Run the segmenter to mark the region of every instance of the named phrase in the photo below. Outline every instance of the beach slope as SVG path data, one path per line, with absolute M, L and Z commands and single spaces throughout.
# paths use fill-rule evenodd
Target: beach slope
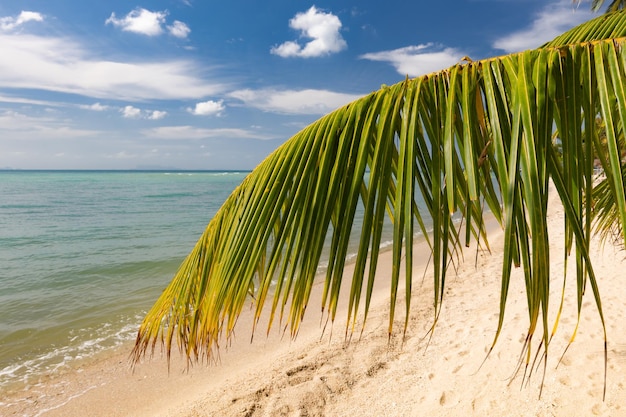
M 47 382 L 5 398 L 2 415 L 53 416 L 163 416 L 180 417 L 203 416 L 485 416 L 548 416 L 593 415 L 612 416 L 626 414 L 626 334 L 623 330 L 626 313 L 626 287 L 621 280 L 626 266 L 624 251 L 608 244 L 603 249 L 596 240 L 592 250 L 603 303 L 609 341 L 606 397 L 603 402 L 604 372 L 604 342 L 600 319 L 590 291 L 585 296 L 582 316 L 576 340 L 558 363 L 576 326 L 575 275 L 570 275 L 565 289 L 566 299 L 559 329 L 550 346 L 543 389 L 540 396 L 544 362 L 532 369 L 515 373 L 528 325 L 522 270 L 514 270 L 503 331 L 491 355 L 484 361 L 497 327 L 503 241 L 500 229 L 490 232 L 491 254 L 470 248 L 465 252 L 465 260 L 448 281 L 443 308 L 435 332 L 428 335 L 433 318 L 432 287 L 427 266 L 428 248 L 422 243 L 416 245 L 415 279 L 408 331 L 403 341 L 404 300 L 400 300 L 393 335 L 388 338 L 388 268 L 390 253 L 384 253 L 379 263 L 378 282 L 368 320 L 362 334 L 359 322 L 349 344 L 345 337 L 345 312 L 340 312 L 338 321 L 323 332 L 322 316 L 313 299 L 297 340 L 292 340 L 275 327 L 267 338 L 261 329 L 250 344 L 250 324 L 245 313 L 239 322 L 236 341 L 221 350 L 219 363 L 198 364 L 188 369 L 184 360 L 174 354 L 169 373 L 166 358 L 158 356 L 141 362 L 132 372 L 128 360 L 131 346 L 64 374 L 51 376 Z M 556 317 L 563 283 L 563 211 L 551 202 L 549 214 L 552 266 L 552 293 L 551 318 Z M 532 343 L 538 347 L 540 332 Z

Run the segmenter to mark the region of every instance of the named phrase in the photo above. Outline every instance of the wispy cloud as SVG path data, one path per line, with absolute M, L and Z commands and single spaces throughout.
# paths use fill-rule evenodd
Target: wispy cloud
M 203 128 L 187 125 L 171 126 L 160 127 L 142 130 L 142 132 L 145 136 L 156 139 L 181 140 L 197 139 L 216 138 L 234 138 L 267 139 L 274 139 L 275 137 L 262 134 L 258 132 L 248 130 L 239 128 L 219 128 L 211 129 Z
M 72 39 L 55 37 L 46 37 L 24 34 L 12 35 L 0 34 L 0 88 L 23 88 L 76 94 L 101 99 L 119 99 L 131 101 L 151 99 L 193 99 L 215 94 L 224 90 L 224 85 L 210 83 L 194 75 L 203 71 L 199 65 L 191 61 L 182 60 L 158 62 L 119 62 L 93 57 L 93 52 Z
M 290 19 L 289 24 L 291 28 L 300 32 L 300 38 L 312 39 L 303 45 L 295 41 L 288 41 L 271 48 L 270 53 L 283 57 L 302 57 L 306 58 L 323 56 L 339 52 L 347 48 L 347 44 L 340 34 L 342 24 L 339 18 L 331 13 L 326 13 L 312 6 L 308 11 L 296 14 L 294 18 Z
M 106 154 L 105 153 L 104 158 L 117 159 L 136 159 L 141 156 L 137 154 L 131 154 L 126 151 L 122 151 L 112 154 Z
M 91 105 L 83 105 L 79 106 L 80 108 L 99 112 L 108 110 L 110 107 L 110 106 L 99 104 L 101 103 L 95 103 Z
M 32 21 L 42 22 L 44 19 L 43 15 L 37 12 L 27 11 L 22 11 L 17 17 L 13 17 L 9 16 L 5 17 L 0 17 L 0 30 L 5 31 L 11 31 L 17 28 L 27 22 Z
M 68 105 L 57 101 L 55 103 L 54 101 L 38 100 L 20 97 L 14 97 L 10 96 L 0 95 L 0 102 L 13 103 L 43 106 L 64 107 Z
M 166 23 L 167 11 L 152 11 L 142 8 L 136 8 L 123 17 L 118 19 L 114 11 L 111 15 L 105 22 L 106 25 L 110 24 L 121 29 L 121 30 L 149 36 L 158 36 L 165 32 L 164 26 Z M 180 38 L 186 38 L 189 34 L 191 30 L 185 23 L 175 20 L 172 25 L 166 26 L 168 32 L 173 36 Z
M 197 103 L 194 108 L 188 108 L 187 111 L 193 115 L 204 116 L 220 116 L 225 109 L 225 107 L 222 100 L 215 101 L 209 100 L 210 101 L 201 102 Z
M 27 140 L 29 139 L 38 140 L 45 137 L 46 140 L 67 139 L 79 137 L 93 136 L 100 132 L 83 129 L 78 129 L 72 126 L 68 121 L 50 117 L 36 117 L 13 111 L 0 112 L 0 132 L 6 132 L 0 135 L 5 135 L 8 131 L 11 139 L 18 140 Z
M 571 0 L 559 0 L 545 6 L 535 17 L 530 26 L 526 28 L 503 37 L 493 42 L 493 47 L 511 53 L 536 48 L 567 30 L 592 18 L 595 15 L 585 7 L 576 7 Z
M 398 73 L 404 76 L 407 75 L 413 77 L 444 69 L 459 62 L 465 54 L 457 49 L 435 45 L 431 43 L 417 45 L 404 47 L 392 50 L 362 54 L 359 58 L 375 61 L 387 62 L 394 66 Z
M 285 114 L 299 114 L 322 115 L 334 110 L 339 107 L 359 98 L 362 95 L 357 95 L 333 92 L 326 90 L 315 90 L 311 89 L 299 90 L 282 90 L 266 89 L 258 90 L 244 89 L 229 93 L 230 97 L 240 100 L 247 106 L 263 110 L 263 111 L 280 113 Z

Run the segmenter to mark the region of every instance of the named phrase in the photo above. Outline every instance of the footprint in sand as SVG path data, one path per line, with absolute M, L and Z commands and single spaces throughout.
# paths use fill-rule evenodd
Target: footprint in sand
M 566 366 L 570 366 L 572 364 L 572 360 L 568 356 L 564 356 L 561 360 L 559 364 L 562 365 Z
M 454 392 L 450 391 L 444 391 L 441 395 L 439 401 L 440 405 L 447 408 L 456 405 L 458 402 L 458 398 Z
M 580 382 L 576 379 L 572 379 L 569 375 L 564 375 L 566 376 L 561 376 L 559 379 L 559 383 L 560 383 L 564 386 L 572 388 L 576 388 L 580 386 Z
M 595 404 L 592 408 L 591 410 L 594 416 L 595 415 L 602 415 L 604 411 L 606 408 L 606 406 L 601 404 Z
M 316 364 L 304 364 L 306 365 L 301 365 L 286 371 L 286 375 L 288 379 L 288 385 L 292 386 L 301 384 L 312 379 L 314 374 L 318 367 Z
M 387 364 L 384 362 L 378 362 L 371 366 L 370 366 L 366 373 L 367 377 L 372 377 L 376 375 L 380 370 L 385 369 L 387 368 Z

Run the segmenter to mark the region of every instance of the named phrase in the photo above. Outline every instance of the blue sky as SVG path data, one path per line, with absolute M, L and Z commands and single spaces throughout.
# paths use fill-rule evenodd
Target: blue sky
M 577 8 L 570 0 L 373 1 L 278 1 L 139 0 L 135 3 L 125 1 L 3 0 L 0 6 L 0 168 L 39 169 L 134 169 L 138 168 L 219 169 L 249 169 L 299 130 L 328 112 L 384 85 L 448 67 L 468 56 L 474 60 L 535 47 L 593 16 L 584 0 Z

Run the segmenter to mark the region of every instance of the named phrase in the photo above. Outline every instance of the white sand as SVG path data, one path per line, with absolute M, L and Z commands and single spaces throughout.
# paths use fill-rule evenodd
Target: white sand
M 344 343 L 345 314 L 340 314 L 331 339 L 328 331 L 321 338 L 320 313 L 312 307 L 319 305 L 312 301 L 297 341 L 281 340 L 275 328 L 267 340 L 261 332 L 249 343 L 249 325 L 243 320 L 239 323 L 237 343 L 222 352 L 220 365 L 197 365 L 186 373 L 184 362 L 176 358 L 168 375 L 166 360 L 158 357 L 140 364 L 133 374 L 127 360 L 131 345 L 119 353 L 62 375 L 53 376 L 46 383 L 0 400 L 0 415 L 10 416 L 305 416 L 549 416 L 626 415 L 626 334 L 623 330 L 626 318 L 626 286 L 622 281 L 626 267 L 624 252 L 608 244 L 604 249 L 594 244 L 592 254 L 600 284 L 609 342 L 606 400 L 602 401 L 604 378 L 604 343 L 599 318 L 590 290 L 586 296 L 578 336 L 559 366 L 555 368 L 576 324 L 575 275 L 569 274 L 566 304 L 558 333 L 552 341 L 543 391 L 539 399 L 543 365 L 534 373 L 529 383 L 522 386 L 522 373 L 511 380 L 526 333 L 528 320 L 522 270 L 515 270 L 510 291 L 504 330 L 496 347 L 484 365 L 479 369 L 493 338 L 498 316 L 502 246 L 502 233 L 498 230 L 490 235 L 492 254 L 481 254 L 475 266 L 473 249 L 466 251 L 466 261 L 449 280 L 440 321 L 431 339 L 424 338 L 432 322 L 432 285 L 428 273 L 423 283 L 422 276 L 428 249 L 416 244 L 415 280 L 409 329 L 405 343 L 401 343 L 404 301 L 400 300 L 394 336 L 388 341 L 388 285 L 385 279 L 390 253 L 384 254 L 380 263 L 374 302 L 362 338 L 358 340 L 358 331 L 350 344 Z M 562 209 L 552 205 L 549 220 L 552 243 L 553 291 L 552 317 L 556 315 L 562 283 Z M 540 337 L 540 328 L 535 339 L 535 347 Z

